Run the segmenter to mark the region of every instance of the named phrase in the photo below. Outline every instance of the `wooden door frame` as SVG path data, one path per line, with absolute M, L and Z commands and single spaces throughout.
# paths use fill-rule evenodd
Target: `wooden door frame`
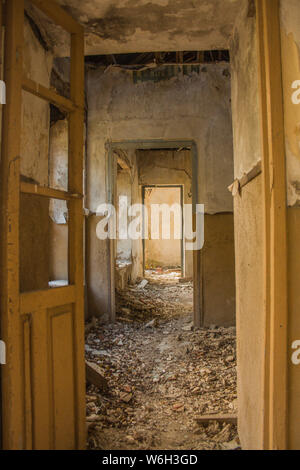
M 287 276 L 287 191 L 283 93 L 281 47 L 280 4 L 279 0 L 256 0 L 257 34 L 261 115 L 262 161 L 264 208 L 264 278 L 265 336 L 264 340 L 265 348 L 263 357 L 264 369 L 264 388 L 263 393 L 264 415 L 263 448 L 273 450 L 283 450 L 288 448 L 288 345 L 287 341 L 288 311 Z
M 46 308 L 51 308 L 68 303 L 74 304 L 74 351 L 76 367 L 75 404 L 76 428 L 75 432 L 76 446 L 82 449 L 86 444 L 85 417 L 84 317 L 83 292 L 83 136 L 84 110 L 84 29 L 52 0 L 29 0 L 57 24 L 63 27 L 71 35 L 71 68 L 70 99 L 65 98 L 23 76 L 24 14 L 24 0 L 9 0 L 5 6 L 5 51 L 4 78 L 7 90 L 7 103 L 4 108 L 3 117 L 1 166 L 1 232 L 2 236 L 1 253 L 1 335 L 7 346 L 7 365 L 2 368 L 2 415 L 3 449 L 23 449 L 31 447 L 30 424 L 25 423 L 25 410 L 30 413 L 30 406 L 24 397 L 24 377 L 25 373 L 21 358 L 21 317 L 25 314 L 30 325 L 30 312 L 36 311 L 40 305 Z M 21 193 L 65 200 L 69 202 L 69 287 L 53 289 L 37 292 L 21 294 L 19 275 L 19 214 Z M 20 182 L 20 152 L 22 89 L 69 112 L 69 187 L 67 192 L 61 191 Z M 31 392 L 27 390 L 29 397 Z
M 114 155 L 114 151 L 119 149 L 124 150 L 138 150 L 169 149 L 176 149 L 186 147 L 191 148 L 192 162 L 192 201 L 194 215 L 196 212 L 196 205 L 199 204 L 199 180 L 198 176 L 199 160 L 199 156 L 197 144 L 194 140 L 176 140 L 147 139 L 143 140 L 108 141 L 106 144 L 106 174 L 107 202 L 114 205 L 115 197 L 116 165 L 116 158 Z M 204 321 L 203 314 L 203 285 L 201 267 L 201 256 L 202 250 L 195 250 L 193 260 L 194 282 L 194 323 L 195 327 L 201 327 Z M 107 269 L 109 282 L 109 295 L 110 321 L 114 322 L 116 318 L 115 285 L 115 240 L 108 240 L 108 265 Z

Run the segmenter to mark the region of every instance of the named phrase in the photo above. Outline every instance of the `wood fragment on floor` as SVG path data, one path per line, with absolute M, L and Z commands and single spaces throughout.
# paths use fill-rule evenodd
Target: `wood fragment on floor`
M 204 424 L 208 423 L 212 421 L 215 421 L 223 423 L 227 423 L 236 425 L 238 421 L 238 419 L 236 415 L 223 415 L 217 414 L 215 415 L 207 415 L 199 416 L 195 417 L 195 421 L 199 424 Z
M 96 364 L 92 363 L 86 361 L 86 377 L 87 383 L 93 385 L 99 389 L 103 391 L 108 391 L 108 383 L 101 373 L 99 368 Z

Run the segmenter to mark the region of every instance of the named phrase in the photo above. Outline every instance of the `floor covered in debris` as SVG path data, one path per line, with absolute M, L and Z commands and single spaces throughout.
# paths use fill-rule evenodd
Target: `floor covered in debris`
M 229 415 L 234 417 L 237 413 L 235 329 L 212 327 L 195 331 L 192 324 L 193 298 L 193 287 L 191 282 L 184 282 L 180 277 L 180 272 L 148 271 L 146 283 L 128 288 L 117 295 L 117 322 L 113 325 L 102 325 L 95 321 L 87 327 L 86 342 L 86 360 L 95 365 L 107 381 L 108 389 L 103 391 L 91 384 L 87 389 L 87 411 L 88 445 L 90 449 L 113 450 L 182 450 L 239 449 L 236 424 L 229 421 L 202 421 L 203 415 Z

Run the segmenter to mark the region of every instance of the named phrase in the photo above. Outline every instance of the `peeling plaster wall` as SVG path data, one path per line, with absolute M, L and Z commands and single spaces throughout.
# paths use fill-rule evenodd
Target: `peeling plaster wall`
M 262 178 L 259 176 L 242 189 L 241 195 L 235 197 L 235 213 L 236 297 L 237 319 L 238 363 L 239 433 L 243 449 L 262 449 L 263 443 L 263 389 L 264 321 L 263 314 L 264 310 L 263 293 L 263 219 Z M 231 46 L 232 68 L 232 104 L 234 139 L 234 156 L 235 178 L 239 178 L 252 169 L 261 158 L 260 122 L 258 85 L 256 31 L 256 17 L 246 3 L 237 21 Z
M 287 163 L 288 195 L 288 206 L 300 205 L 300 105 L 293 104 L 292 99 L 292 95 L 296 90 L 291 87 L 295 80 L 300 80 L 300 6 L 298 0 L 281 0 L 281 23 L 283 78 L 285 122 L 286 147 Z
M 83 2 L 82 0 L 57 0 L 73 17 L 83 24 L 85 29 L 86 43 L 85 49 L 87 54 L 102 54 L 157 51 L 199 50 L 200 43 L 202 50 L 226 48 L 228 43 L 234 22 L 239 9 L 241 0 L 203 0 L 199 1 L 187 0 L 91 0 Z M 65 36 L 60 35 L 56 28 L 48 23 L 48 30 L 51 34 L 53 43 L 62 55 L 66 53 Z
M 99 204 L 107 201 L 106 174 L 106 153 L 105 146 L 107 141 L 149 140 L 195 140 L 198 148 L 199 160 L 199 203 L 205 203 L 207 213 L 233 212 L 232 197 L 226 188 L 233 182 L 233 163 L 232 128 L 230 98 L 230 76 L 228 64 L 213 64 L 201 68 L 201 73 L 188 76 L 179 75 L 171 79 L 156 83 L 152 82 L 134 83 L 131 73 L 113 68 L 105 71 L 101 68 L 88 72 L 88 166 L 87 203 L 90 210 L 95 212 Z M 107 244 L 96 239 L 93 225 L 93 232 L 89 234 L 91 241 L 88 253 L 89 259 L 96 269 L 95 258 L 100 257 L 102 266 L 98 268 L 98 275 L 93 280 L 93 285 L 90 295 L 94 295 L 99 300 L 91 302 L 93 310 L 90 314 L 97 315 L 105 314 L 109 307 L 106 292 L 110 289 L 103 277 L 103 260 L 108 265 Z
M 174 140 L 187 139 L 196 141 L 199 155 L 199 176 L 200 202 L 205 204 L 207 213 L 229 211 L 233 209 L 231 197 L 227 190 L 227 186 L 232 183 L 233 169 L 232 131 L 230 101 L 230 77 L 228 64 L 202 66 L 200 74 L 193 73 L 189 76 L 179 75 L 169 80 L 156 83 L 150 82 L 134 84 L 131 72 L 115 69 L 90 71 L 88 75 L 88 99 L 89 103 L 88 134 L 89 147 L 88 190 L 88 202 L 90 210 L 95 210 L 98 204 L 104 201 L 106 196 L 104 176 L 105 172 L 105 142 L 111 140 L 142 140 L 151 139 Z
M 281 0 L 280 4 L 281 8 L 282 65 L 283 69 L 284 110 L 287 168 L 288 231 L 288 265 L 289 281 L 288 285 L 289 305 L 289 332 L 288 345 L 291 349 L 292 342 L 300 339 L 300 319 L 299 312 L 300 302 L 299 287 L 300 271 L 299 248 L 300 220 L 300 104 L 292 104 L 292 94 L 297 90 L 292 88 L 293 81 L 300 80 L 300 5 L 298 0 Z M 289 449 L 300 449 L 300 367 L 293 364 L 290 358 L 293 349 L 289 350 Z
M 235 146 L 235 151 L 234 166 L 235 178 L 239 179 L 245 174 L 249 172 L 261 159 L 259 112 L 258 85 L 258 74 L 257 51 L 255 35 L 256 27 L 256 20 L 254 16 L 248 17 L 249 11 L 249 6 L 247 2 L 241 11 L 237 25 L 234 31 L 230 49 L 232 68 L 231 67 L 232 81 L 232 86 L 233 126 L 233 131 Z

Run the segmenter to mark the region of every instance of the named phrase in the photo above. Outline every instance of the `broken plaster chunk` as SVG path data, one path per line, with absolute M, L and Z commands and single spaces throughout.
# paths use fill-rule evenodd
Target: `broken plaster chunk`
M 152 327 L 154 328 L 155 327 L 157 322 L 156 323 L 156 319 L 155 319 L 151 321 L 147 324 L 146 324 L 145 328 L 147 329 L 148 328 L 152 328 Z
M 138 286 L 138 289 L 143 289 L 147 286 L 148 282 L 145 278 Z
M 132 393 L 121 392 L 120 395 L 120 400 L 125 403 L 130 403 L 131 399 L 132 401 L 133 395 Z
M 190 324 L 182 328 L 183 331 L 188 332 L 192 332 L 194 328 L 194 325 L 195 324 L 191 323 Z

